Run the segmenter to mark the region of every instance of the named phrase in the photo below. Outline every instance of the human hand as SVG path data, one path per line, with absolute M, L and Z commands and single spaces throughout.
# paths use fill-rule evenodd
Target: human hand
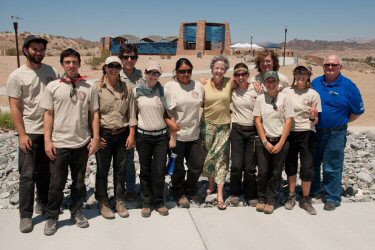
M 56 149 L 52 141 L 48 140 L 49 141 L 45 141 L 45 152 L 49 159 L 53 161 L 55 159 L 56 155 Z
M 258 81 L 255 81 L 253 84 L 254 87 L 257 93 L 260 94 L 263 92 L 263 88 L 262 84 Z
M 27 153 L 30 149 L 31 151 L 32 146 L 32 142 L 28 135 L 26 134 L 24 135 L 19 135 L 19 146 L 21 150 L 25 153 Z
M 281 143 L 280 141 L 275 145 L 274 145 L 271 151 L 272 154 L 276 154 L 280 152 L 281 151 L 283 147 L 283 143 Z
M 134 136 L 130 135 L 129 135 L 125 143 L 125 147 L 127 151 L 128 150 L 135 147 L 135 140 Z
M 181 130 L 181 127 L 179 123 L 171 123 L 169 127 L 171 131 L 172 132 L 176 132 Z
M 309 112 L 309 119 L 315 119 L 318 115 L 317 104 L 315 101 L 312 105 L 312 106 Z
M 99 149 L 100 145 L 100 139 L 98 138 L 92 138 L 90 143 L 89 143 L 88 147 L 87 147 L 89 151 L 89 155 L 95 154 Z
M 100 141 L 99 148 L 101 149 L 105 149 L 107 147 L 107 143 L 105 139 L 101 137 L 100 136 Z

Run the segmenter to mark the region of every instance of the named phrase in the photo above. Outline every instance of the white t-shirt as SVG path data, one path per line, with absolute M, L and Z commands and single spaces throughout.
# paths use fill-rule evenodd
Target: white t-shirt
M 285 123 L 285 119 L 288 118 L 294 117 L 294 111 L 292 103 L 289 96 L 282 92 L 278 93 L 277 97 L 274 98 L 268 95 L 267 92 L 258 97 L 255 103 L 253 114 L 255 116 L 261 116 L 264 130 L 267 137 L 281 137 L 282 133 Z M 278 110 L 275 110 L 272 104 L 273 99 Z
M 58 74 L 55 68 L 45 64 L 42 64 L 41 68 L 37 70 L 33 70 L 26 65 L 23 65 L 11 73 L 8 79 L 6 87 L 6 95 L 20 100 L 20 107 L 22 115 L 26 133 L 31 134 L 44 134 L 43 123 L 43 118 L 44 110 L 40 109 L 38 105 L 42 97 L 44 91 L 48 83 L 58 78 Z
M 59 80 L 55 80 L 48 85 L 41 100 L 40 105 L 41 108 L 54 111 L 54 122 L 53 127 L 52 140 L 56 148 L 79 148 L 87 144 L 91 138 L 89 126 L 89 111 L 95 111 L 99 109 L 98 94 L 95 84 L 85 80 L 76 83 L 77 93 L 72 97 L 70 97 L 70 92 L 72 88 L 72 84 L 65 83 Z
M 283 90 L 285 94 L 289 95 L 293 105 L 295 114 L 294 118 L 294 122 L 291 131 L 302 131 L 311 130 L 315 132 L 315 127 L 314 122 L 309 120 L 309 113 L 314 104 L 320 113 L 322 110 L 320 95 L 314 89 L 308 88 L 304 90 L 299 90 L 295 88 L 290 87 Z
M 258 95 L 256 91 L 252 85 L 249 85 L 248 89 L 243 89 L 237 88 L 233 91 L 232 96 L 232 123 L 236 123 L 243 126 L 254 126 L 254 120 L 253 111 L 256 99 L 257 99 Z
M 177 132 L 177 140 L 182 141 L 193 141 L 199 139 L 199 117 L 200 119 L 199 110 L 202 105 L 204 97 L 204 89 L 201 83 L 196 81 L 191 80 L 188 84 L 181 84 L 175 81 L 171 81 L 165 84 L 164 88 L 167 99 L 171 106 L 171 109 L 174 109 L 176 116 L 176 121 L 181 125 L 181 130 Z
M 289 80 L 286 76 L 282 74 L 278 71 L 277 71 L 279 78 L 279 87 L 280 89 L 284 89 L 290 87 L 291 84 Z M 262 84 L 263 92 L 267 91 L 265 87 L 264 86 L 264 82 L 263 75 L 260 73 L 255 76 L 251 78 L 250 79 L 249 81 L 251 85 L 254 85 L 255 82 L 260 82 L 258 83 Z

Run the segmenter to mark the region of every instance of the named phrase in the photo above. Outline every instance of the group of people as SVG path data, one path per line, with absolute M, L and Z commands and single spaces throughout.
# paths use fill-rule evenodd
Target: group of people
M 172 185 L 171 191 L 180 207 L 188 208 L 192 200 L 197 201 L 197 183 L 201 175 L 208 177 L 207 195 L 217 191 L 217 205 L 220 210 L 226 209 L 224 186 L 230 170 L 230 202 L 236 207 L 243 193 L 249 205 L 266 214 L 272 214 L 276 206 L 282 172 L 284 168 L 288 178 L 289 196 L 284 208 L 292 210 L 296 203 L 296 184 L 299 158 L 303 196 L 298 205 L 310 214 L 317 214 L 310 199 L 324 188 L 324 210 L 332 211 L 341 203 L 341 183 L 346 139 L 347 123 L 356 119 L 365 111 L 360 92 L 354 83 L 340 73 L 341 65 L 338 56 L 332 55 L 326 58 L 323 65 L 324 75 L 311 82 L 312 68 L 308 65 L 297 65 L 293 71 L 293 83 L 280 73 L 278 59 L 274 51 L 266 50 L 260 52 L 255 61 L 258 74 L 250 79 L 250 72 L 246 64 L 240 62 L 234 66 L 233 77 L 225 77 L 230 63 L 225 56 L 214 56 L 210 65 L 212 77 L 199 82 L 192 79 L 193 65 L 186 57 L 178 59 L 175 66 L 173 79 L 162 86 L 159 80 L 163 70 L 158 62 L 150 61 L 143 72 L 135 67 L 138 57 L 137 48 L 130 44 L 122 44 L 119 56 L 110 56 L 104 61 L 102 77 L 94 83 L 78 73 L 81 63 L 80 53 L 72 49 L 61 51 L 60 60 L 64 73 L 60 76 L 54 68 L 42 63 L 48 41 L 39 36 L 30 34 L 24 41 L 23 52 L 28 61 L 9 76 L 6 89 L 14 122 L 19 135 L 20 209 L 20 231 L 25 233 L 33 230 L 34 195 L 35 185 L 37 191 L 35 212 L 44 213 L 47 219 L 44 229 L 45 235 L 52 235 L 57 231 L 59 214 L 69 167 L 72 179 L 70 212 L 72 220 L 81 228 L 89 227 L 89 223 L 81 209 L 86 197 L 85 175 L 88 156 L 95 153 L 97 164 L 95 194 L 101 215 L 108 219 L 116 218 L 108 198 L 108 174 L 112 162 L 113 169 L 115 210 L 121 218 L 129 217 L 124 200 L 136 200 L 135 187 L 134 148 L 138 151 L 140 166 L 140 182 L 142 203 L 141 216 L 150 217 L 153 209 L 164 216 L 169 214 L 163 197 L 167 156 L 169 149 L 177 155 L 175 168 L 171 179 Z M 323 185 L 321 185 L 321 166 L 323 162 Z

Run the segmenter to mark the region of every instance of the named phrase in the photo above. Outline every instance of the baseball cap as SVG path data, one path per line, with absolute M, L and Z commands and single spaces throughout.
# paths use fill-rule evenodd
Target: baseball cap
M 35 41 L 43 43 L 46 46 L 48 42 L 48 41 L 42 37 L 38 35 L 31 34 L 27 36 L 24 41 L 23 48 L 25 48 L 29 47 L 30 43 Z
M 122 68 L 122 63 L 120 59 L 116 56 L 111 56 L 107 58 L 106 57 L 105 64 L 106 65 L 113 63 L 117 63 L 121 65 Z
M 154 61 L 150 61 L 147 66 L 146 69 L 146 71 L 156 70 L 157 71 L 160 73 L 162 73 L 161 67 L 159 62 Z
M 278 81 L 279 81 L 279 77 L 277 72 L 275 71 L 269 71 L 265 72 L 263 79 L 264 77 L 264 81 L 265 81 L 269 78 L 273 78 L 277 80 Z

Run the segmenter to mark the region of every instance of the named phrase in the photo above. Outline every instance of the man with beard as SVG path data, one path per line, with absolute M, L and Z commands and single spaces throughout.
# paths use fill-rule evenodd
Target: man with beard
M 58 74 L 56 70 L 50 66 L 42 63 L 46 50 L 47 40 L 37 35 L 28 35 L 25 40 L 23 46 L 23 52 L 27 59 L 26 63 L 11 73 L 8 79 L 6 87 L 6 94 L 9 98 L 10 109 L 19 137 L 19 174 L 20 172 L 19 188 L 20 231 L 24 233 L 32 232 L 33 228 L 32 217 L 33 213 L 34 195 L 35 183 L 37 188 L 37 201 L 42 209 L 37 212 L 42 212 L 47 203 L 48 192 L 50 180 L 49 167 L 49 159 L 45 154 L 43 128 L 43 111 L 38 106 L 41 97 L 48 83 L 58 78 Z

